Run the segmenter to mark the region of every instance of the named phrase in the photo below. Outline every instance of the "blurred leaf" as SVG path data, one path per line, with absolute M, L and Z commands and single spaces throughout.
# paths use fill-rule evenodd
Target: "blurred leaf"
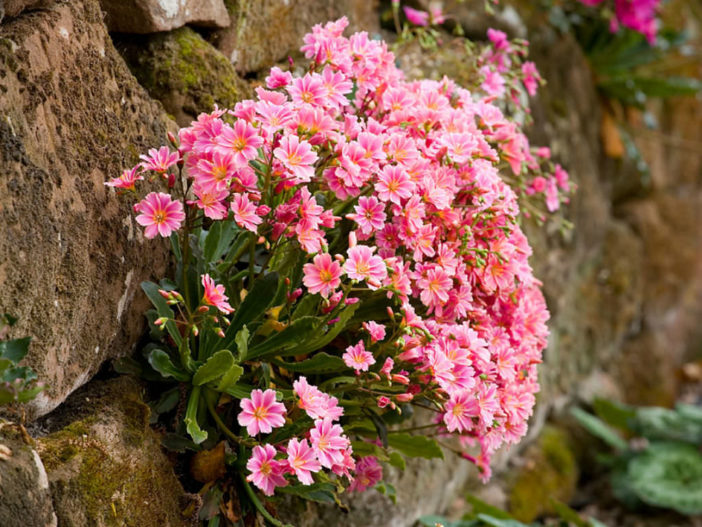
M 389 454 L 389 464 L 399 469 L 404 471 L 406 467 L 406 462 L 403 456 L 398 452 L 394 452 L 394 451 Z
M 593 408 L 596 415 L 605 422 L 610 425 L 623 430 L 629 430 L 630 420 L 637 414 L 632 407 L 601 398 L 596 398 L 593 402 Z
M 473 495 L 469 494 L 464 498 L 472 507 L 472 512 L 465 516 L 464 519 L 474 519 L 479 514 L 486 514 L 499 519 L 515 519 L 505 511 L 489 504 Z
M 31 337 L 24 337 L 24 338 L 2 341 L 0 341 L 0 358 L 8 359 L 9 360 L 16 364 L 24 358 L 28 353 Z
M 326 333 L 322 333 L 323 327 L 317 332 L 322 334 L 297 346 L 289 351 L 288 355 L 293 356 L 309 354 L 326 346 L 330 343 L 344 330 L 358 308 L 360 304 L 356 303 L 345 307 L 337 318 L 339 319 L 333 325 L 329 326 Z
M 682 514 L 691 515 L 702 514 L 702 454 L 698 448 L 683 443 L 663 442 L 661 443 L 651 443 L 648 449 L 630 461 L 627 474 L 632 488 L 639 498 L 648 504 L 672 509 Z
M 444 459 L 443 452 L 435 440 L 421 435 L 411 435 L 404 433 L 399 434 L 390 434 L 388 437 L 388 445 L 409 457 L 419 457 L 427 459 L 438 458 Z
M 572 408 L 571 413 L 581 425 L 593 435 L 599 438 L 609 445 L 618 450 L 623 451 L 627 450 L 628 446 L 627 442 L 623 439 L 603 421 L 579 408 Z

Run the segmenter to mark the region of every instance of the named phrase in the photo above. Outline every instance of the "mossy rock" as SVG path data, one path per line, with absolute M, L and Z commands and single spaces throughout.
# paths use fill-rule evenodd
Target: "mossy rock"
M 552 500 L 567 502 L 572 498 L 578 478 L 578 470 L 575 457 L 567 433 L 556 427 L 547 425 L 542 431 L 537 441 L 527 449 L 524 455 L 524 465 L 513 473 L 509 486 L 509 511 L 521 522 L 530 522 L 544 514 L 553 512 Z
M 151 96 L 162 103 L 169 114 L 182 126 L 188 125 L 200 112 L 210 112 L 216 103 L 219 107 L 233 108 L 237 101 L 250 97 L 251 91 L 246 82 L 240 78 L 228 59 L 201 37 L 198 33 L 186 26 L 171 32 L 155 34 L 144 37 L 116 37 L 117 46 L 139 83 L 144 86 Z
M 89 525 L 98 527 L 117 526 L 141 527 L 184 526 L 191 523 L 181 515 L 189 499 L 177 479 L 169 461 L 163 453 L 157 436 L 149 427 L 149 408 L 141 400 L 139 383 L 126 377 L 107 381 L 93 382 L 70 398 L 61 410 L 61 415 L 48 422 L 51 427 L 61 426 L 58 430 L 38 440 L 38 449 L 47 472 L 54 506 L 60 525 L 68 527 Z

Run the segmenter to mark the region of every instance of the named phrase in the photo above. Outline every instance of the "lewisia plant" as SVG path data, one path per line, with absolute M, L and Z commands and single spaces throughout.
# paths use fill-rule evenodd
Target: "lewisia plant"
M 494 31 L 479 64 L 487 87 L 470 92 L 446 78 L 440 81 L 406 81 L 383 41 L 370 40 L 365 32 L 343 37 L 346 18 L 313 28 L 302 49 L 311 64 L 299 76 L 273 67 L 254 100 L 241 101 L 232 110 L 216 109 L 170 137 L 171 145 L 142 155 L 142 163 L 107 184 L 143 196 L 134 207 L 145 238 L 170 237 L 176 261 L 175 279 L 141 285 L 156 308 L 148 313 L 154 342 L 145 348 L 144 357 L 162 380 L 179 382 L 153 406 L 159 412 L 174 412 L 176 426 L 168 436 L 184 448 L 203 451 L 224 440 L 229 474 L 266 518 L 272 519 L 259 498 L 284 492 L 333 503 L 342 490 L 362 491 L 381 484 L 384 462 L 404 468 L 404 457 L 442 457 L 447 450 L 475 462 L 484 478 L 490 477 L 489 457 L 502 445 L 517 442 L 525 433 L 538 388 L 536 368 L 548 338 L 546 304 L 528 261 L 531 249 L 519 224 L 521 198 L 554 210 L 566 199 L 567 173 L 548 161 L 548 149 L 531 149 L 519 126 L 500 110 L 505 83 L 525 82 L 521 91 L 534 91 L 538 76 L 533 65 L 525 67 L 504 35 Z

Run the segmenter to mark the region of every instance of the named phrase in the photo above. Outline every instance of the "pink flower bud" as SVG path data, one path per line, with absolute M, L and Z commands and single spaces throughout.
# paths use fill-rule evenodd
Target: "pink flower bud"
M 378 397 L 377 404 L 379 408 L 384 408 L 390 404 L 391 402 L 389 398 L 385 396 Z
M 410 393 L 403 393 L 405 394 L 400 394 L 396 396 L 396 399 L 400 402 L 408 402 L 414 399 L 414 395 Z
M 209 310 L 209 306 L 201 305 L 203 306 L 198 307 L 197 312 L 200 313 L 207 313 Z
M 196 338 L 199 334 L 199 330 L 197 326 L 195 325 L 193 325 L 191 329 L 193 336 L 196 336 Z

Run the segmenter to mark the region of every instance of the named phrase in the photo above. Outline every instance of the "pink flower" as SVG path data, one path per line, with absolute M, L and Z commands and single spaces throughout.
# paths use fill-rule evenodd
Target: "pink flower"
M 270 433 L 272 429 L 283 426 L 285 422 L 285 406 L 281 403 L 276 402 L 276 391 L 268 389 L 264 392 L 258 389 L 251 391 L 251 399 L 243 399 L 239 402 L 242 409 L 238 416 L 238 421 L 241 426 L 245 426 L 249 435 L 253 436 L 259 433 Z
M 300 141 L 298 137 L 294 135 L 287 135 L 281 140 L 279 148 L 274 149 L 274 155 L 292 174 L 296 183 L 310 182 L 314 174 L 314 170 L 313 165 L 317 159 L 317 154 L 312 149 L 311 145 L 306 141 Z
M 225 151 L 233 153 L 235 162 L 237 166 L 247 166 L 249 161 L 256 158 L 258 154 L 257 149 L 262 146 L 263 140 L 258 134 L 258 130 L 242 119 L 240 119 L 235 122 L 233 127 L 225 125 L 216 139 L 217 145 Z
M 287 449 L 287 462 L 290 469 L 304 485 L 311 485 L 314 481 L 312 475 L 313 472 L 318 472 L 321 468 L 321 464 L 316 458 L 314 450 L 309 445 L 306 439 L 299 440 L 294 438 L 288 442 Z
M 367 321 L 362 324 L 363 328 L 368 331 L 370 335 L 373 342 L 377 342 L 383 340 L 386 334 L 386 329 L 385 325 L 376 323 L 375 321 Z
M 357 373 L 361 371 L 368 371 L 369 367 L 376 362 L 371 352 L 366 351 L 364 346 L 363 341 L 359 341 L 355 346 L 350 346 L 346 348 L 346 352 L 342 356 L 345 364 L 349 367 L 355 369 Z
M 371 285 L 380 283 L 387 275 L 387 270 L 383 259 L 378 256 L 373 255 L 375 248 L 360 245 L 356 245 L 348 250 L 348 258 L 344 264 L 343 268 L 349 278 L 353 280 L 366 280 Z
M 382 478 L 382 468 L 375 456 L 367 456 L 359 459 L 356 465 L 356 470 L 354 480 L 348 488 L 349 492 L 362 492 L 378 483 Z
M 343 430 L 341 426 L 337 424 L 332 424 L 332 419 L 316 420 L 314 426 L 310 431 L 310 438 L 312 446 L 319 461 L 323 467 L 330 468 L 334 465 L 342 463 L 344 458 L 343 452 L 350 445 L 350 441 L 343 434 Z
M 426 276 L 421 278 L 416 282 L 421 291 L 420 296 L 421 301 L 428 307 L 436 307 L 448 301 L 449 297 L 449 292 L 453 286 L 453 281 L 446 273 L 443 269 L 437 267 L 429 269 L 426 273 Z
M 276 450 L 273 446 L 267 444 L 260 446 L 255 446 L 252 451 L 252 456 L 248 461 L 246 467 L 251 473 L 246 477 L 247 481 L 251 482 L 264 492 L 263 493 L 268 496 L 273 495 L 275 487 L 279 487 L 286 486 L 288 483 L 284 476 L 286 466 L 285 462 L 275 460 Z
M 172 200 L 169 194 L 151 192 L 143 200 L 134 206 L 135 211 L 140 213 L 136 218 L 137 223 L 145 227 L 144 236 L 149 239 L 153 238 L 158 234 L 163 237 L 168 237 L 174 230 L 178 230 L 185 216 L 181 202 Z
M 235 310 L 229 305 L 227 296 L 225 294 L 225 289 L 223 285 L 216 285 L 213 279 L 207 273 L 202 276 L 202 284 L 204 288 L 203 302 L 207 304 L 215 307 L 225 314 L 229 314 Z
M 354 206 L 355 214 L 347 214 L 347 218 L 355 221 L 359 225 L 360 229 L 363 234 L 369 234 L 376 230 L 381 230 L 384 226 L 386 217 L 384 205 L 379 202 L 377 198 L 361 196 L 358 201 L 358 205 Z
M 180 156 L 178 152 L 171 152 L 169 148 L 164 146 L 157 150 L 153 149 L 148 150 L 148 155 L 141 155 L 140 158 L 144 162 L 140 163 L 144 170 L 152 170 L 159 173 L 164 173 L 172 166 L 176 164 L 180 160 Z
M 530 61 L 528 61 L 523 64 L 521 69 L 524 76 L 523 82 L 528 94 L 531 96 L 535 95 L 541 78 L 536 67 L 534 63 Z
M 131 169 L 123 171 L 120 177 L 111 179 L 110 181 L 103 183 L 107 186 L 127 190 L 135 190 L 135 182 L 144 179 L 138 172 L 139 164 Z
M 394 366 L 394 362 L 392 358 L 391 357 L 387 357 L 381 369 L 380 368 L 380 373 L 385 376 L 389 379 L 391 374 L 392 369 Z
M 262 222 L 262 218 L 259 217 L 257 213 L 257 208 L 254 204 L 250 202 L 247 194 L 237 194 L 233 194 L 233 199 L 231 203 L 231 207 L 234 213 L 234 219 L 239 226 L 244 228 L 253 232 L 257 232 L 257 226 Z
M 469 391 L 465 390 L 453 394 L 448 402 L 444 406 L 445 412 L 443 418 L 449 432 L 456 431 L 463 432 L 470 431 L 473 427 L 473 418 L 477 418 L 479 414 L 479 408 L 475 397 L 471 395 Z
M 299 398 L 298 407 L 304 410 L 313 419 L 322 419 L 329 418 L 332 420 L 338 420 L 343 414 L 343 408 L 339 407 L 337 399 L 322 392 L 315 386 L 309 384 L 304 376 L 293 382 L 293 391 Z
M 408 21 L 413 25 L 422 26 L 427 26 L 429 23 L 429 13 L 424 11 L 417 10 L 407 6 L 403 6 L 403 9 Z
M 284 87 L 291 83 L 293 78 L 291 73 L 282 71 L 279 67 L 273 67 L 270 71 L 268 77 L 266 77 L 266 86 L 270 89 L 275 89 L 279 88 Z
M 342 273 L 340 264 L 336 261 L 332 259 L 330 254 L 325 253 L 314 256 L 313 263 L 306 263 L 303 268 L 304 275 L 303 280 L 304 284 L 312 294 L 319 293 L 326 299 L 341 283 L 340 277 Z

